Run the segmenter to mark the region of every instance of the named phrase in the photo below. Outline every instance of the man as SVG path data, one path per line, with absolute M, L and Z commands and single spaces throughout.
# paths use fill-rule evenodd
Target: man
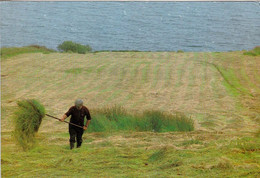
M 70 109 L 64 114 L 60 120 L 62 123 L 67 117 L 71 116 L 70 123 L 73 123 L 83 127 L 83 129 L 70 124 L 69 123 L 70 145 L 70 149 L 73 149 L 74 147 L 75 139 L 76 137 L 77 143 L 77 148 L 79 148 L 81 146 L 82 142 L 82 137 L 84 130 L 86 130 L 90 124 L 91 118 L 89 111 L 87 108 L 88 107 L 83 106 L 83 102 L 81 99 L 77 99 L 75 102 L 75 106 L 70 107 Z M 87 119 L 86 125 L 84 127 L 84 119 L 85 115 Z

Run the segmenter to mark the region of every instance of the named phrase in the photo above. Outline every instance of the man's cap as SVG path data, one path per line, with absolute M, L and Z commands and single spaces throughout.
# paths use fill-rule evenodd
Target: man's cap
M 83 100 L 79 99 L 78 98 L 75 102 L 75 105 L 78 106 L 82 106 L 83 104 Z

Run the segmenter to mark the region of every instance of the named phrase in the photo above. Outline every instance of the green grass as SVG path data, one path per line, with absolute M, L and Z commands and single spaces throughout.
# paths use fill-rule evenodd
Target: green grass
M 103 104 L 106 104 L 112 100 L 116 98 L 117 98 L 118 94 L 119 96 L 121 92 L 122 94 L 122 90 L 118 89 L 120 90 L 117 90 L 113 91 L 112 95 L 107 98 L 105 103 Z
M 165 73 L 165 81 L 164 85 L 165 87 L 169 87 L 172 79 L 172 73 L 173 63 L 172 65 L 168 64 L 170 65 L 166 66 Z
M 54 52 L 55 52 L 55 50 L 49 49 L 43 46 L 33 45 L 29 46 L 21 47 L 5 47 L 1 48 L 1 59 L 4 59 L 12 57 L 20 54 L 29 53 L 39 53 L 48 54 Z
M 189 80 L 188 85 L 190 87 L 192 87 L 195 83 L 196 76 L 194 74 L 197 69 L 196 70 L 195 62 L 192 62 L 189 66 L 189 68 L 187 70 L 189 71 L 189 75 L 187 76 L 189 76 Z M 196 60 L 197 53 L 196 55 L 195 53 L 194 60 Z
M 95 70 L 95 66 L 89 66 L 86 70 L 87 74 L 91 73 Z
M 154 79 L 152 83 L 152 87 L 155 88 L 158 82 L 159 78 L 159 74 L 161 69 L 160 70 L 161 66 L 162 65 L 158 64 L 153 68 L 153 77 L 154 75 L 153 79 Z
M 248 93 L 248 90 L 241 85 L 241 83 L 237 77 L 234 71 L 235 70 L 229 69 L 220 68 L 220 69 L 222 73 L 224 78 L 223 83 L 223 84 L 226 88 L 227 90 L 230 94 L 231 95 L 235 97 L 241 95 L 239 94 Z
M 90 134 L 90 133 L 84 135 L 84 141 L 82 147 L 78 149 L 69 150 L 68 139 L 62 136 L 58 133 L 42 133 L 38 135 L 39 142 L 38 146 L 26 152 L 22 151 L 10 144 L 6 144 L 2 146 L 1 160 L 3 177 L 36 177 L 40 175 L 40 177 L 75 177 L 138 177 L 142 176 L 155 177 L 242 177 L 246 176 L 255 177 L 259 174 L 259 151 L 250 152 L 244 153 L 242 149 L 233 145 L 228 138 L 222 139 L 207 140 L 207 144 L 203 144 L 198 148 L 194 147 L 182 149 L 177 139 L 166 141 L 165 136 L 181 139 L 181 138 L 188 139 L 180 134 L 174 134 L 132 133 L 126 133 L 107 135 Z M 256 137 L 250 137 L 251 141 L 257 142 Z M 218 139 L 217 135 L 209 134 L 214 137 Z M 190 136 L 196 137 L 196 132 Z M 9 135 L 3 134 L 4 139 Z
M 150 68 L 150 64 L 148 64 L 150 63 L 146 64 L 144 68 L 142 70 L 142 83 L 146 83 L 148 79 L 149 70 Z
M 95 51 L 92 53 L 96 53 L 109 52 L 134 52 L 134 53 L 138 52 L 142 52 L 144 51 L 132 50 L 98 50 L 100 51 Z
M 91 127 L 89 128 L 89 132 L 103 132 L 126 131 L 148 131 L 159 132 L 180 131 L 190 131 L 194 130 L 193 120 L 192 120 L 184 115 L 179 113 L 174 114 L 164 113 L 160 111 L 146 111 L 142 113 L 136 114 L 129 114 L 124 108 L 115 106 L 116 107 L 110 107 L 94 111 L 93 117 L 93 121 L 91 123 Z
M 149 155 L 148 161 L 151 162 L 159 161 L 165 159 L 167 150 L 167 148 L 165 147 L 157 151 L 155 151 L 150 157 Z
M 176 84 L 175 82 L 175 87 L 177 87 L 177 88 L 182 86 L 183 85 L 183 81 L 182 80 L 185 73 L 185 72 L 189 72 L 185 70 L 188 66 L 187 64 L 188 62 L 188 58 L 187 60 L 186 55 L 182 62 L 183 63 L 179 64 L 177 71 L 177 74 L 178 78 Z
M 84 68 L 73 68 L 71 69 L 65 70 L 65 73 L 67 73 L 70 74 L 68 73 L 73 74 L 78 74 L 82 73 L 83 69 Z
M 187 140 L 182 143 L 181 145 L 186 146 L 196 144 L 201 144 L 203 143 L 199 140 L 191 139 L 192 140 Z
M 118 80 L 119 84 L 121 82 L 126 78 L 127 70 L 126 68 L 128 67 L 126 66 L 122 68 L 120 72 L 120 79 Z
M 244 138 L 240 138 L 231 142 L 231 146 L 232 146 L 241 150 L 241 152 L 247 153 L 258 152 L 260 151 L 260 138 L 258 137 L 254 138 L 250 137 L 242 137 Z
M 259 56 L 260 54 L 260 46 L 256 46 L 255 48 L 249 51 L 243 53 L 244 55 L 255 56 Z
M 140 63 L 136 63 L 138 62 L 134 63 L 133 68 L 132 70 L 131 68 L 131 77 L 132 81 L 136 81 L 135 80 L 138 74 L 138 70 L 140 66 Z
M 99 67 L 96 69 L 97 74 L 103 73 L 101 72 L 104 71 L 105 68 L 106 70 L 107 65 L 103 65 Z

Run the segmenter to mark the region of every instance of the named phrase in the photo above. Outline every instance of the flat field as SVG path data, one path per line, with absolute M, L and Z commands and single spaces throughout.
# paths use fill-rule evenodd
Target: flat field
M 1 59 L 1 145 L 2 150 L 1 165 L 3 177 L 15 176 L 28 177 L 64 176 L 111 177 L 210 177 L 239 177 L 244 176 L 255 177 L 259 176 L 260 160 L 259 154 L 260 148 L 259 128 L 260 118 L 260 57 L 244 55 L 242 51 L 234 52 L 186 52 L 182 53 L 172 52 L 100 52 L 84 54 L 60 53 L 26 53 Z M 22 151 L 14 142 L 12 136 L 13 124 L 11 119 L 18 100 L 32 98 L 39 100 L 45 106 L 47 113 L 60 117 L 64 114 L 73 103 L 76 98 L 82 98 L 89 109 L 93 110 L 113 105 L 122 106 L 130 112 L 141 112 L 147 110 L 159 110 L 173 113 L 181 112 L 194 120 L 195 131 L 189 132 L 167 132 L 163 133 L 147 132 L 115 132 L 85 133 L 83 146 L 79 149 L 69 150 L 68 141 L 67 125 L 45 117 L 37 135 L 38 144 L 35 148 L 26 152 Z

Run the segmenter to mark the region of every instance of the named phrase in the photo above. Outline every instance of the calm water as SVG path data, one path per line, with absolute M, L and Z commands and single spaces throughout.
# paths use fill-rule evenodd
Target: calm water
M 260 5 L 256 2 L 165 2 L 1 2 L 0 12 L 1 46 L 23 46 L 33 44 L 37 44 L 56 49 L 57 45 L 66 40 L 70 40 L 85 44 L 89 44 L 95 50 L 131 50 L 154 51 L 175 51 L 180 49 L 187 51 L 223 51 L 249 49 L 260 44 Z

